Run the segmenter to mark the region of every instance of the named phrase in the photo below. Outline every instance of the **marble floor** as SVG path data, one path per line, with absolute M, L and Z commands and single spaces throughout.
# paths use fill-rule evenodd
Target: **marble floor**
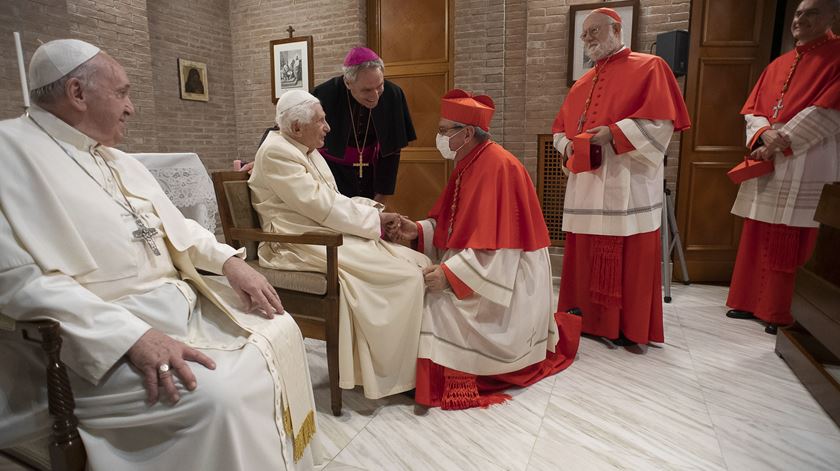
M 526 389 L 512 391 L 513 401 L 484 410 L 446 411 L 419 408 L 405 395 L 374 401 L 365 399 L 359 389 L 344 392 L 344 413 L 340 418 L 330 415 L 324 343 L 307 340 L 322 440 L 330 459 L 322 470 L 578 470 L 840 470 L 840 431 L 773 350 L 775 339 L 754 322 L 725 318 L 726 287 L 673 285 L 673 303 L 665 305 L 665 345 L 640 350 L 614 349 L 598 340 L 582 339 L 578 359 L 568 370 Z
M 324 343 L 307 339 L 308 355 L 316 397 L 322 442 L 331 460 L 320 468 L 325 471 L 354 470 L 534 470 L 710 470 L 798 470 L 840 470 L 840 431 L 773 350 L 775 339 L 754 322 L 725 318 L 726 287 L 674 285 L 672 303 L 665 305 L 665 344 L 642 352 L 610 347 L 596 340 L 583 338 L 577 360 L 568 370 L 526 389 L 510 391 L 514 400 L 485 410 L 449 411 L 417 408 L 409 397 L 401 395 L 377 401 L 365 400 L 359 389 L 344 392 L 343 416 L 331 416 Z M 0 470 L 19 469 L 0 460 Z

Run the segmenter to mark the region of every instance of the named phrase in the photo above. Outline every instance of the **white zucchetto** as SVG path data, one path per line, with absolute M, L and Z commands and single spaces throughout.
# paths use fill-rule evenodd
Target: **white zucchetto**
M 303 90 L 291 90 L 282 94 L 279 99 L 276 106 L 276 113 L 278 117 L 286 111 L 298 105 L 305 103 L 320 103 L 319 99 L 313 95 Z
M 48 42 L 40 46 L 33 55 L 29 65 L 29 91 L 35 90 L 51 83 L 63 77 L 76 68 L 89 60 L 100 52 L 99 48 L 84 41 L 73 39 L 61 39 Z

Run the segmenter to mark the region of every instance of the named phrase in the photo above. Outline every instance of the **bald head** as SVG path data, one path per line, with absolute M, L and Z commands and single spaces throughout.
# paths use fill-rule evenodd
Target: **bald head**
M 828 33 L 834 24 L 840 23 L 840 0 L 802 0 L 796 10 L 791 26 L 791 31 L 793 36 L 796 40 L 798 45 L 805 44 L 818 38 Z

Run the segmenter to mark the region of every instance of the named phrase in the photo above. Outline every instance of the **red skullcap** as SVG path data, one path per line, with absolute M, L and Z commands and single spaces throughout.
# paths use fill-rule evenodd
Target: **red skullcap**
M 614 10 L 610 8 L 603 7 L 594 10 L 593 12 L 603 14 L 609 16 L 619 24 L 621 24 L 622 20 L 619 14 Z

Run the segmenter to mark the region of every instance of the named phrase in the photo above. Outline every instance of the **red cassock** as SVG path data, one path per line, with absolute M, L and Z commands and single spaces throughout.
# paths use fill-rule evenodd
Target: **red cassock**
M 771 324 L 786 325 L 794 323 L 790 311 L 795 281 L 795 270 L 811 257 L 818 231 L 814 228 L 796 227 L 745 219 L 727 302 L 730 308 L 750 312 L 760 319 Z M 840 38 L 830 32 L 826 36 L 816 39 L 777 58 L 763 71 L 740 113 L 764 117 L 772 124 L 788 122 L 801 111 L 811 106 L 840 110 Z M 801 56 L 784 95 L 783 106 L 777 117 L 773 116 L 774 110 L 798 53 Z M 759 147 L 757 141 L 769 126 L 759 130 L 751 140 L 750 148 Z
M 660 233 L 658 229 L 650 232 L 616 236 L 576 233 L 566 233 L 558 312 L 578 307 L 583 313 L 583 332 L 614 339 L 621 333 L 635 343 L 664 342 L 662 314 L 660 256 Z M 625 119 L 668 120 L 673 122 L 675 132 L 690 127 L 690 119 L 678 84 L 667 64 L 659 57 L 624 50 L 600 61 L 574 84 L 555 119 L 552 131 L 565 133 L 570 138 L 578 133 L 579 121 L 586 108 L 586 119 L 582 131 L 598 126 L 609 126 L 613 135 L 613 146 L 616 156 L 607 158 L 631 158 L 623 155 L 635 148 L 615 123 Z M 591 102 L 587 110 L 586 101 L 591 95 Z
M 520 249 L 526 251 L 538 250 L 550 245 L 550 240 L 533 184 L 527 172 L 517 158 L 494 142 L 489 141 L 479 145 L 458 162 L 444 191 L 428 215 L 436 221 L 434 244 L 437 249 L 470 249 L 481 250 Z M 545 360 L 517 371 L 500 375 L 476 376 L 441 366 L 428 359 L 418 359 L 415 400 L 421 405 L 451 409 L 484 406 L 503 401 L 510 396 L 492 393 L 514 386 L 524 387 L 563 370 L 574 361 L 580 337 L 580 316 L 559 312 L 554 315 L 561 336 L 553 352 L 548 351 Z M 448 272 L 447 276 L 457 297 L 474 295 L 469 288 Z M 451 213 L 456 195 L 456 179 L 463 172 L 457 193 L 457 207 L 454 220 Z M 451 220 L 453 224 L 451 237 L 446 237 Z
M 788 325 L 794 322 L 790 311 L 795 283 L 796 269 L 809 259 L 815 247 L 818 232 L 816 228 L 793 227 L 781 224 L 772 224 L 745 218 L 727 303 L 730 308 L 750 312 L 763 321 L 778 325 Z

